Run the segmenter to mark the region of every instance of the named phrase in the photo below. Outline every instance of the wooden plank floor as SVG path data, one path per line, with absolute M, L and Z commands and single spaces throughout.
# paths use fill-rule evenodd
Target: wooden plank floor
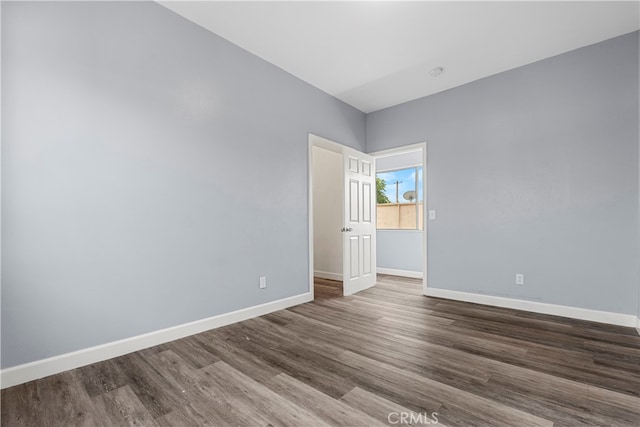
M 140 425 L 157 426 L 357 426 L 402 425 L 400 416 L 414 425 L 438 424 L 452 426 L 579 426 L 583 425 L 640 426 L 640 339 L 633 329 L 424 297 L 417 280 L 380 276 L 378 286 L 350 297 L 340 297 L 338 291 L 322 290 L 317 301 L 3 390 L 1 414 L 2 426 Z
M 314 296 L 315 300 L 330 298 L 342 297 L 343 293 L 343 286 L 342 282 L 326 279 L 316 277 L 314 280 Z

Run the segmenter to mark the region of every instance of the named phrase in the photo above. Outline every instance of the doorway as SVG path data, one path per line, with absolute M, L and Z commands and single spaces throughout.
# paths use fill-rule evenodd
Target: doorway
M 342 166 L 343 162 L 341 153 L 317 146 L 312 146 L 312 190 L 311 194 L 313 209 L 313 261 L 314 299 L 322 299 L 343 296 L 343 250 L 341 230 L 342 226 L 342 189 L 343 183 Z
M 376 279 L 375 192 L 375 162 L 373 157 L 329 140 L 309 134 L 309 287 L 315 298 L 315 284 L 317 280 L 319 297 L 328 294 L 350 295 L 375 285 Z
M 379 192 L 377 209 L 378 213 L 377 231 L 378 251 L 378 266 L 377 273 L 410 278 L 415 284 L 415 279 L 420 279 L 424 294 L 427 286 L 427 219 L 428 215 L 427 200 L 427 142 L 371 153 L 377 161 L 377 185 L 388 190 Z

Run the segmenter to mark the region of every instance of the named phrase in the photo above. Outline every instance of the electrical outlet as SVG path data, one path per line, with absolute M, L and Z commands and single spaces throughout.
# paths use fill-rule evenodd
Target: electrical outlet
M 524 274 L 516 274 L 516 285 L 524 285 Z
M 259 285 L 260 289 L 263 289 L 267 287 L 267 283 L 266 276 L 261 276 L 259 279 Z

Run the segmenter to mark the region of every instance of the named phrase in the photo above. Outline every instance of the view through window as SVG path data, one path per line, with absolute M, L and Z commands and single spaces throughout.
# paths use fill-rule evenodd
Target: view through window
M 377 206 L 377 229 L 402 229 L 423 230 L 423 168 L 420 166 L 389 171 L 380 172 L 376 174 Z

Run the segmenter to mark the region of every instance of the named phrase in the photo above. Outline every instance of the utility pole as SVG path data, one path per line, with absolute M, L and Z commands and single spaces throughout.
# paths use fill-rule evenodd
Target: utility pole
M 401 181 L 396 180 L 395 184 L 396 186 L 396 204 L 400 203 L 399 202 L 399 184 L 403 182 Z

